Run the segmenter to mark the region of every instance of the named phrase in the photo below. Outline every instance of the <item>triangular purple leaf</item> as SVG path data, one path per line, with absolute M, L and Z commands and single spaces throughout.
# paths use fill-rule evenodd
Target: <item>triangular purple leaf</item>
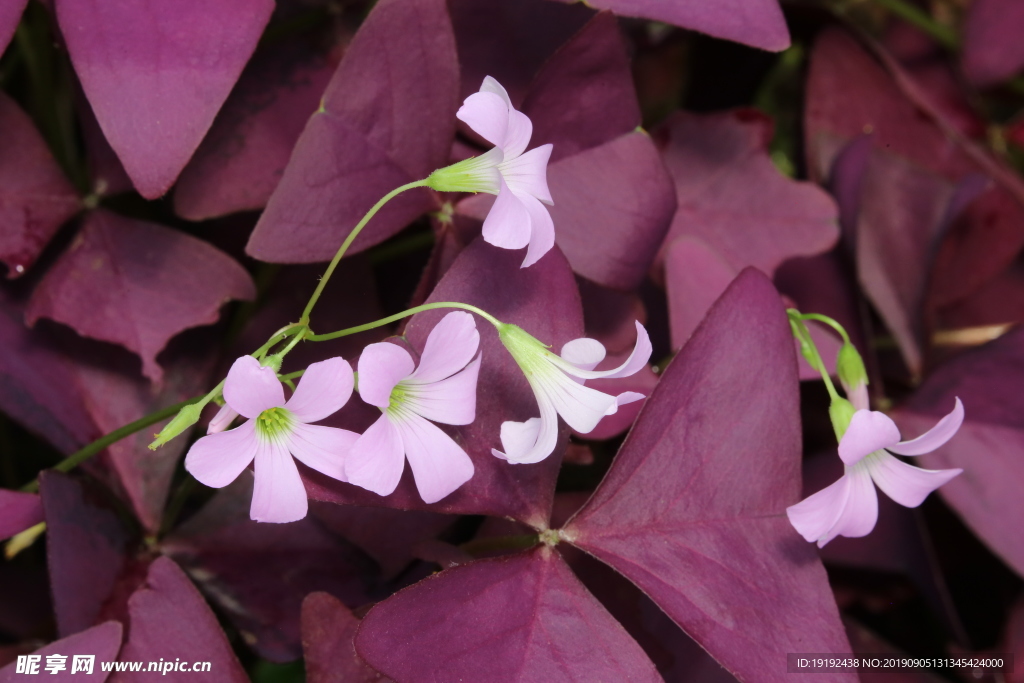
M 1018 39 L 1024 30 L 1024 6 L 1013 0 L 975 0 L 969 7 L 964 28 L 962 60 L 963 70 L 969 81 L 980 87 L 992 86 L 1008 79 L 1024 68 L 1024 43 Z
M 302 603 L 302 641 L 307 683 L 374 683 L 387 679 L 366 664 L 355 651 L 354 640 L 359 621 L 346 606 L 328 593 L 316 592 L 308 595 Z
M 28 0 L 9 0 L 0 7 L 0 55 L 2 55 L 14 34 L 23 12 L 27 4 Z
M 813 549 L 796 534 L 785 516 L 785 507 L 799 499 L 801 446 L 797 371 L 790 330 L 777 292 L 762 274 L 748 268 L 736 279 L 662 377 L 606 477 L 586 506 L 561 533 L 564 539 L 599 558 L 633 581 L 714 657 L 741 680 L 784 681 L 786 652 L 849 652 L 824 570 Z M 853 674 L 836 674 L 828 680 L 856 680 Z
M 32 654 L 41 655 L 38 673 L 53 683 L 76 683 L 76 681 L 88 681 L 92 683 L 103 683 L 111 674 L 102 670 L 100 663 L 115 661 L 121 646 L 123 629 L 122 625 L 115 621 L 109 621 L 53 642 L 37 650 Z M 16 672 L 17 664 L 13 662 L 0 670 L 0 683 L 22 683 L 26 674 Z M 94 657 L 91 675 L 81 671 L 72 672 L 74 655 L 90 655 Z M 46 670 L 47 655 L 62 655 L 66 657 L 63 662 L 66 669 L 52 673 Z
M 0 489 L 0 540 L 9 538 L 43 521 L 44 517 L 42 502 L 39 495 L 8 490 Z

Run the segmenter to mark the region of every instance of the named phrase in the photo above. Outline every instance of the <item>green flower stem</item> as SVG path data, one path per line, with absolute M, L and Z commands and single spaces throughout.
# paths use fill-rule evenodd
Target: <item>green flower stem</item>
M 853 345 L 844 327 L 832 318 L 819 314 L 812 314 L 801 314 L 801 320 L 813 320 L 827 325 L 831 327 L 839 333 L 846 344 Z
M 167 407 L 143 417 L 116 430 L 85 446 L 51 468 L 63 472 L 67 472 L 100 452 L 109 446 L 141 430 L 176 414 L 181 408 L 205 399 L 209 401 L 208 397 L 195 397 Z M 38 478 L 20 488 L 25 492 L 36 492 L 39 488 Z M 214 391 L 220 390 L 220 384 Z
M 787 314 L 789 318 L 794 335 L 799 339 L 804 346 L 812 351 L 815 360 L 814 364 L 820 373 L 830 396 L 833 402 L 840 398 L 823 362 L 819 352 L 810 335 L 809 331 L 803 321 L 803 315 L 795 309 L 788 309 Z
M 948 49 L 955 50 L 959 47 L 960 42 L 954 29 L 938 22 L 926 12 L 904 0 L 872 0 L 877 5 L 884 8 L 920 29 Z
M 367 213 L 353 229 L 338 250 L 329 265 L 304 310 L 300 321 L 304 324 L 308 323 L 310 315 L 322 292 L 340 261 L 350 246 L 365 226 L 387 202 L 399 194 L 410 189 L 427 186 L 427 180 L 423 179 L 399 187 L 393 190 L 380 199 Z
M 330 333 L 308 335 L 304 338 L 310 341 L 326 341 L 355 334 L 383 326 L 424 311 L 445 308 L 455 308 L 470 311 L 480 316 L 498 328 L 503 323 L 486 312 L 474 306 L 458 302 L 437 302 L 418 306 L 374 322 Z

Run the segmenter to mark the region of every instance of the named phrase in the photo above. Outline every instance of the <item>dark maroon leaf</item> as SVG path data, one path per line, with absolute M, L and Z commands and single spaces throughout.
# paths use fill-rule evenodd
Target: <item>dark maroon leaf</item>
M 557 552 L 545 545 L 525 553 L 472 563 L 440 572 L 375 606 L 364 619 L 356 636 L 356 650 L 372 667 L 397 680 L 580 681 L 610 680 L 633 681 L 660 681 L 654 666 L 641 649 L 576 578 Z
M 781 51 L 790 46 L 789 32 L 777 0 L 756 0 L 749 2 L 730 0 L 723 2 L 708 3 L 697 0 L 678 0 L 668 3 L 657 0 L 590 0 L 587 4 L 599 9 L 607 9 L 623 16 L 633 16 L 667 23 L 771 51 Z
M 44 517 L 41 498 L 35 494 L 0 489 L 0 540 L 9 538 L 43 521 Z
M 344 541 L 328 533 L 312 517 L 290 524 L 261 524 L 250 520 L 249 511 L 254 479 L 247 469 L 233 484 L 218 492 L 210 502 L 162 543 L 162 550 L 182 566 L 205 592 L 237 626 L 245 639 L 262 656 L 273 661 L 290 661 L 301 656 L 300 623 L 300 606 L 304 597 L 312 591 L 327 591 L 353 606 L 368 602 L 364 576 L 370 574 L 373 566 L 364 555 Z
M 682 348 L 686 342 L 697 328 L 707 312 L 738 274 L 737 269 L 725 261 L 724 257 L 702 239 L 694 236 L 681 236 L 670 243 L 664 257 L 664 276 L 668 300 L 672 347 L 676 349 Z
M 107 622 L 53 642 L 37 650 L 33 654 L 43 656 L 39 662 L 38 674 L 55 683 L 74 683 L 78 681 L 90 681 L 94 683 L 103 683 L 111 674 L 102 670 L 101 663 L 115 661 L 122 642 L 123 625 L 114 621 Z M 25 680 L 26 673 L 16 673 L 17 664 L 13 662 L 0 670 L 0 683 L 19 683 Z M 80 671 L 72 672 L 74 655 L 93 655 L 94 661 L 91 674 Z M 47 655 L 62 655 L 67 658 L 62 662 L 66 669 L 52 673 L 45 668 L 47 664 Z
M 0 7 L 0 55 L 2 55 L 13 36 L 28 0 L 9 0 Z
M 471 425 L 453 429 L 457 440 L 474 461 L 475 474 L 465 485 L 437 504 L 427 506 L 420 499 L 408 468 L 396 492 L 383 498 L 352 485 L 341 483 L 305 469 L 303 473 L 310 499 L 411 509 L 428 509 L 436 512 L 509 516 L 539 528 L 546 528 L 564 439 L 549 458 L 535 465 L 512 465 L 491 455 L 492 446 L 500 448 L 500 424 L 509 420 L 521 421 L 539 415 L 536 400 L 519 367 L 502 345 L 493 326 L 477 318 L 482 359 L 477 396 L 477 420 Z M 456 301 L 478 306 L 504 322 L 518 325 L 558 350 L 565 342 L 582 336 L 582 313 L 575 281 L 564 256 L 555 248 L 529 269 L 520 269 L 521 255 L 497 248 L 478 239 L 463 251 L 427 301 Z M 413 347 L 420 351 L 431 329 L 449 311 L 437 310 L 415 315 L 405 331 Z
M 586 336 L 600 341 L 609 353 L 617 353 L 632 350 L 636 340 L 636 331 L 635 322 L 646 323 L 647 313 L 643 302 L 637 294 L 618 291 L 602 287 L 582 278 L 577 278 L 583 306 Z
M 157 661 L 210 662 L 210 673 L 190 672 L 186 676 L 189 680 L 245 683 L 249 681 L 216 618 L 199 593 L 179 567 L 169 559 L 161 557 L 154 561 L 150 568 L 146 584 L 133 594 L 129 602 L 130 618 L 127 641 L 121 650 L 120 661 Z M 120 683 L 153 680 L 153 673 L 118 673 L 110 680 Z M 186 674 L 178 674 L 183 681 Z
M 962 467 L 964 472 L 938 491 L 983 541 L 1012 568 L 1024 576 L 1024 541 L 1017 522 L 1024 513 L 1024 499 L 1019 495 L 1024 479 L 1024 412 L 1020 390 L 1024 377 L 1024 328 L 1017 328 L 995 341 L 960 355 L 935 370 L 906 404 L 893 414 L 905 438 L 913 438 L 923 433 L 953 408 L 955 397 L 961 398 L 965 408 L 965 421 L 958 433 L 942 448 L 918 458 L 922 466 L 931 469 Z
M 980 327 L 1020 322 L 1024 322 L 1024 266 L 1018 262 L 1013 265 L 971 296 L 953 305 L 940 309 L 937 314 L 937 326 L 939 330 Z
M 450 19 L 443 0 L 386 0 L 377 4 L 360 28 L 328 86 L 320 110 L 313 115 L 299 139 L 280 182 L 250 239 L 247 252 L 256 258 L 273 262 L 299 263 L 329 260 L 352 228 L 383 195 L 401 185 L 423 178 L 446 162 L 454 132 L 458 87 L 458 67 Z M 423 212 L 438 206 L 435 194 L 420 187 L 391 201 L 356 240 L 350 253 L 373 246 L 394 234 Z
M 0 149 L 4 150 L 0 158 L 0 260 L 7 265 L 9 279 L 18 277 L 30 267 L 62 224 L 81 208 L 81 203 L 74 188 L 66 178 L 30 119 L 10 98 L 0 92 Z M 0 16 L 0 46 L 3 42 L 3 17 Z M 6 7 L 0 10 L 1 15 L 7 11 Z
M 41 476 L 40 487 L 47 526 L 47 554 L 50 578 L 59 633 L 69 635 L 94 625 L 126 564 L 130 536 L 114 511 L 98 494 L 67 475 L 54 471 L 46 471 Z
M 844 619 L 846 630 L 854 653 L 872 657 L 880 655 L 894 657 L 906 657 L 907 653 L 898 649 L 861 625 L 850 619 Z M 924 669 L 907 668 L 882 670 L 878 669 L 861 669 L 860 676 L 862 683 L 938 683 L 945 680 Z
M 77 100 L 77 108 L 87 160 L 92 192 L 98 197 L 102 197 L 120 194 L 134 189 L 132 183 L 119 158 L 106 139 L 92 110 L 82 94 Z
M 828 582 L 813 547 L 801 540 L 785 518 L 785 507 L 799 500 L 801 447 L 797 375 L 790 330 L 778 294 L 763 275 L 749 268 L 736 279 L 662 377 L 606 477 L 589 502 L 561 533 L 562 538 L 604 561 L 632 580 L 714 657 L 741 680 L 787 681 L 783 660 L 787 652 L 849 652 Z M 837 674 L 828 680 L 856 680 L 854 675 Z
M 185 329 L 215 322 L 221 306 L 230 299 L 251 299 L 256 295 L 252 280 L 240 265 L 221 251 L 198 239 L 156 224 L 127 219 L 105 211 L 90 213 L 77 239 L 47 273 L 33 293 L 26 314 L 29 325 L 44 316 L 68 325 L 84 336 L 120 344 L 142 357 L 144 375 L 155 381 L 162 380 L 163 371 L 155 359 L 171 337 Z
M 625 378 L 589 380 L 586 385 L 610 395 L 615 395 L 629 391 L 649 396 L 657 384 L 659 376 L 648 366 L 632 376 Z M 592 431 L 586 434 L 576 434 L 581 438 L 591 440 L 601 440 L 620 435 L 629 429 L 635 421 L 645 402 L 641 400 L 620 407 L 615 414 L 604 417 Z M 609 357 L 596 368 L 603 370 L 617 367 L 627 360 L 628 352 Z
M 1007 623 L 1001 648 L 1002 653 L 1019 653 L 1024 652 L 1024 599 L 1018 599 L 1012 609 Z M 1024 668 L 1017 665 L 1012 672 L 1008 666 L 1003 669 L 1008 683 L 1024 683 Z
M 272 0 L 233 0 L 211 3 L 200 0 L 184 0 L 172 4 L 144 4 L 128 0 L 114 0 L 98 3 L 93 0 L 55 0 L 56 13 L 74 68 L 101 127 L 139 192 L 147 198 L 158 198 L 169 189 L 201 141 L 248 60 L 274 8 Z
M 372 683 L 384 680 L 383 676 L 367 665 L 356 653 L 353 642 L 359 622 L 347 607 L 328 593 L 316 592 L 308 595 L 302 603 L 302 640 L 306 677 L 308 683 Z
M 304 53 L 291 45 L 257 56 L 246 70 L 203 141 L 182 173 L 174 194 L 175 211 L 189 220 L 202 220 L 239 211 L 263 208 L 281 178 L 293 148 L 309 118 L 319 107 L 320 99 L 336 65 L 324 56 Z
M 1019 39 L 1024 27 L 1024 7 L 1012 0 L 977 0 L 970 5 L 964 30 L 964 40 L 962 56 L 963 72 L 973 84 L 980 87 L 995 85 L 1010 78 L 1024 67 L 1024 46 Z

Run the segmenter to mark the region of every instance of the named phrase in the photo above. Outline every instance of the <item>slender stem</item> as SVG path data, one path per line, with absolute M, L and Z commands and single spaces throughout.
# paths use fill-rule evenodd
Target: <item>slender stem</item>
M 334 332 L 316 335 L 309 335 L 305 338 L 310 341 L 326 341 L 350 335 L 377 328 L 394 322 L 409 316 L 425 311 L 443 308 L 456 308 L 474 312 L 497 327 L 503 324 L 488 313 L 474 306 L 457 302 L 436 302 L 415 307 L 374 322 Z
M 299 370 L 297 371 L 281 375 L 279 375 L 279 379 L 283 381 L 287 381 L 295 379 L 302 376 L 306 370 Z
M 825 366 L 823 362 L 820 354 L 810 335 L 809 331 L 801 318 L 802 314 L 794 309 L 787 310 L 793 331 L 800 341 L 804 345 L 812 351 L 815 361 L 815 365 L 822 377 L 831 399 L 834 401 L 840 398 Z
M 907 21 L 931 36 L 938 42 L 949 49 L 956 49 L 959 45 L 959 39 L 954 29 L 938 22 L 926 12 L 904 0 L 872 0 L 878 5 Z
M 114 431 L 87 445 L 51 468 L 63 472 L 68 472 L 78 465 L 100 452 L 112 444 L 162 420 L 173 416 L 182 408 L 203 399 L 195 397 L 170 406 L 145 416 Z M 39 489 L 38 478 L 23 486 L 21 490 L 27 492 L 34 492 Z
M 830 326 L 839 333 L 846 344 L 852 344 L 845 328 L 832 318 L 819 314 L 812 314 L 802 314 L 801 317 L 804 320 L 814 320 Z
M 262 359 L 265 354 L 275 345 L 283 341 L 290 336 L 296 335 L 300 333 L 308 330 L 307 325 L 300 323 L 293 323 L 279 329 L 271 335 L 268 341 L 251 354 L 253 356 L 258 359 Z
M 386 203 L 399 194 L 410 189 L 427 186 L 427 180 L 423 179 L 404 185 L 393 190 L 380 199 L 367 213 L 353 229 L 338 250 L 329 265 L 304 310 L 301 319 L 303 323 L 307 322 L 313 309 L 326 285 L 344 254 L 365 226 Z

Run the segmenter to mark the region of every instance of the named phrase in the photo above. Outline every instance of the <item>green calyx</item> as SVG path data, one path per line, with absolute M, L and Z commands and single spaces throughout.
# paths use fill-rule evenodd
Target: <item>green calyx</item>
M 155 450 L 177 436 L 196 423 L 199 419 L 202 410 L 206 403 L 200 402 L 184 406 L 166 426 L 156 436 L 153 442 L 148 445 L 149 449 Z
M 848 393 L 855 387 L 868 384 L 868 379 L 864 363 L 856 348 L 850 342 L 845 342 L 838 353 L 836 369 L 838 377 Z
M 829 412 L 831 420 L 837 439 L 841 441 L 851 422 L 856 409 L 850 401 L 840 397 L 834 398 L 829 408 Z
M 497 194 L 500 188 L 500 174 L 492 156 L 489 152 L 483 156 L 474 157 L 434 171 L 426 180 L 427 186 L 437 191 L 452 192 L 469 192 L 474 193 L 485 192 L 493 194 Z
M 263 437 L 267 439 L 273 440 L 277 439 L 291 431 L 294 423 L 294 419 L 290 411 L 282 407 L 275 407 L 263 411 L 256 419 L 256 430 Z

